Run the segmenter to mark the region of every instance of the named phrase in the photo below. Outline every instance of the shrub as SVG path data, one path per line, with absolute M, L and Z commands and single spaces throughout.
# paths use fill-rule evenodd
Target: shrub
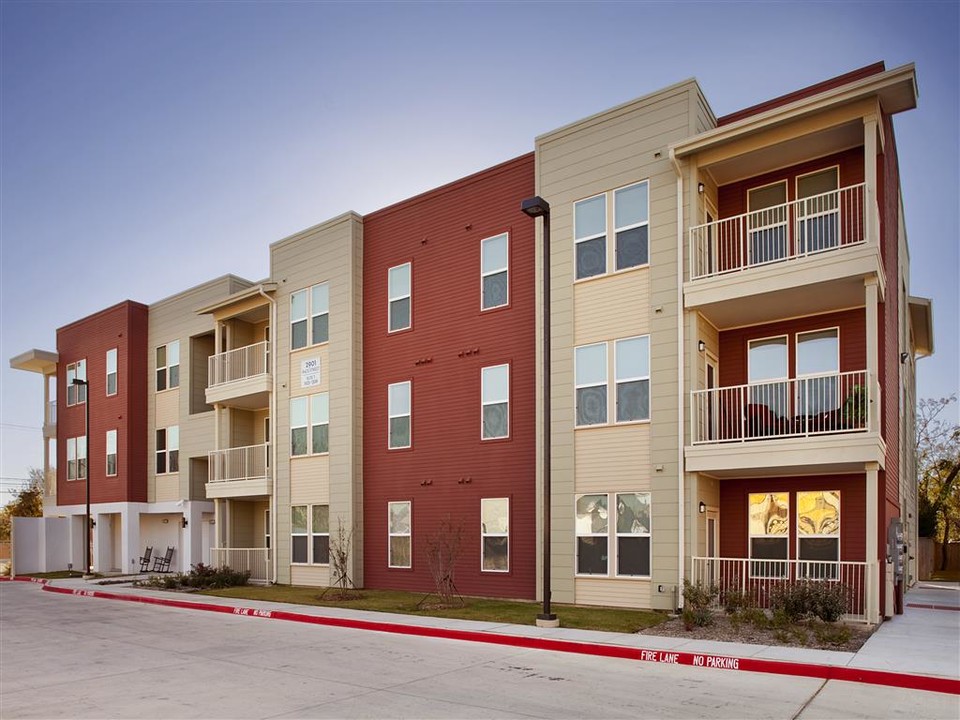
M 851 638 L 851 632 L 850 628 L 844 625 L 840 625 L 823 623 L 817 623 L 813 625 L 813 632 L 818 642 L 822 644 L 841 646 L 847 644 Z
M 683 595 L 685 605 L 693 609 L 705 609 L 711 606 L 718 594 L 718 589 L 714 586 L 704 586 L 699 583 L 696 585 L 691 584 L 688 580 L 684 580 Z
M 820 582 L 814 583 L 815 587 L 811 590 L 811 610 L 814 615 L 825 622 L 837 622 L 847 611 L 847 588 L 839 583 Z
M 200 563 L 193 566 L 189 573 L 178 573 L 174 575 L 163 575 L 155 576 L 136 582 L 137 585 L 147 587 L 156 587 L 161 589 L 172 590 L 187 588 L 200 589 L 221 589 L 226 587 L 246 585 L 251 573 L 233 570 L 228 567 L 216 568 Z
M 752 599 L 747 593 L 737 590 L 726 590 L 722 596 L 722 600 L 725 612 L 729 615 L 733 615 L 741 611 L 749 609 L 753 607 Z
M 690 606 L 683 609 L 681 616 L 686 630 L 691 630 L 695 627 L 705 627 L 713 624 L 713 617 L 712 613 L 709 609 L 700 607 L 699 608 Z
M 771 606 L 775 611 L 781 611 L 792 623 L 813 616 L 828 622 L 835 622 L 847 611 L 846 588 L 842 584 L 819 581 L 807 581 L 775 588 L 771 594 Z
M 741 609 L 736 615 L 740 621 L 749 623 L 759 629 L 764 629 L 769 627 L 771 622 L 763 609 L 755 607 L 747 607 Z

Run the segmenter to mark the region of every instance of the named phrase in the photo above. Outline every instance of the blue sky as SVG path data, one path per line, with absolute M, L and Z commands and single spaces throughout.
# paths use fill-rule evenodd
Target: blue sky
M 688 77 L 697 77 L 718 116 L 881 59 L 890 67 L 916 62 L 920 91 L 919 108 L 895 118 L 912 267 L 912 293 L 934 297 L 937 355 L 920 363 L 919 396 L 942 396 L 958 389 L 958 216 L 960 15 L 958 3 L 352 3 L 4 3 L 0 7 L 0 357 L 0 488 L 8 489 L 41 461 L 42 386 L 38 376 L 9 369 L 6 359 L 32 347 L 55 349 L 55 328 L 124 299 L 149 303 L 226 272 L 258 280 L 268 273 L 268 243 L 347 210 L 370 211 L 533 149 L 534 136 Z

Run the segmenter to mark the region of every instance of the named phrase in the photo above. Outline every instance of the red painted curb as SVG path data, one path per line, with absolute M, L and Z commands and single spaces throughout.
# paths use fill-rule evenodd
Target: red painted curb
M 46 580 L 18 577 L 13 580 L 30 581 L 42 584 L 42 590 L 55 593 L 244 616 L 416 636 L 457 640 L 532 649 L 718 669 L 763 673 L 862 683 L 960 695 L 960 680 L 956 679 L 856 668 L 675 651 L 668 651 L 540 638 L 504 635 L 485 632 L 426 627 L 376 621 L 316 616 L 280 610 L 265 610 L 172 599 L 130 595 L 95 590 L 69 589 L 48 584 Z
M 954 611 L 960 611 L 960 606 L 928 604 L 912 603 L 907 603 L 907 607 L 923 609 L 943 610 Z

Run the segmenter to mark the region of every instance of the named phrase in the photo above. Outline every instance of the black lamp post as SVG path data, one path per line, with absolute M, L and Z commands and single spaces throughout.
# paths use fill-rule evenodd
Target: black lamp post
M 91 519 L 90 496 L 90 483 L 92 471 L 91 456 L 89 411 L 90 395 L 88 381 L 74 378 L 72 382 L 74 386 L 84 388 L 85 396 L 84 400 L 85 414 L 85 441 L 86 449 L 85 468 L 86 476 L 85 480 L 86 490 L 85 530 L 84 553 L 84 575 L 90 574 L 92 570 L 91 563 Z
M 551 414 L 550 380 L 551 374 L 550 298 L 550 205 L 538 195 L 524 200 L 521 204 L 521 211 L 532 218 L 540 217 L 543 219 L 542 270 L 543 385 L 542 392 L 543 433 L 542 437 L 543 495 L 543 536 L 542 540 L 543 556 L 542 564 L 543 608 L 537 619 L 545 624 L 555 624 L 558 617 L 551 612 Z

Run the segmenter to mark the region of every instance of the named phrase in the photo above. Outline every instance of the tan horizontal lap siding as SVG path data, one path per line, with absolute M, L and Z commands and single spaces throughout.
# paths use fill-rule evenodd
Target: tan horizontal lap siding
M 581 604 L 633 608 L 645 608 L 651 606 L 651 582 L 647 580 L 609 578 L 587 578 L 578 577 L 575 581 L 576 603 Z
M 649 333 L 648 313 L 649 303 L 649 274 L 645 267 L 590 281 L 577 283 L 574 287 L 574 314 L 575 344 L 579 345 Z M 634 312 L 615 312 L 611 308 L 631 308 Z
M 292 505 L 307 504 L 322 504 L 328 502 L 330 491 L 329 457 L 325 456 L 304 458 L 293 458 L 290 462 L 290 489 Z
M 649 475 L 646 470 L 650 463 L 650 429 L 648 424 L 628 425 L 578 430 L 575 434 L 575 483 L 576 493 L 641 492 L 650 490 Z
M 292 585 L 319 587 L 329 586 L 330 582 L 330 570 L 329 566 L 320 566 L 292 565 L 290 568 L 290 579 Z
M 156 502 L 175 501 L 179 499 L 179 487 L 180 473 L 172 473 L 170 474 L 160 475 L 156 476 L 156 485 L 155 496 L 152 501 Z
M 180 403 L 180 389 L 171 389 L 156 394 L 156 412 L 155 417 L 157 429 L 162 428 L 179 425 L 180 419 L 179 403 Z

